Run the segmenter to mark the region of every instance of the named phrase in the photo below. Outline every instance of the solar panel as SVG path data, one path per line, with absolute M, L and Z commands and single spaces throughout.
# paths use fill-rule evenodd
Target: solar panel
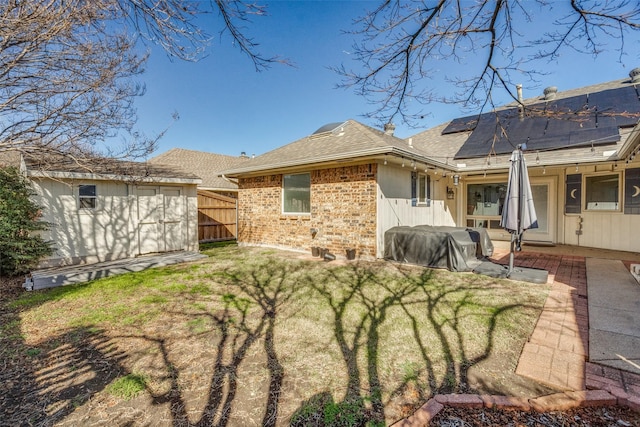
M 478 115 L 477 115 L 454 119 L 449 124 L 442 132 L 443 135 L 474 130 L 477 124 Z
M 597 106 L 600 112 L 609 111 L 622 113 L 623 112 L 638 112 L 638 95 L 634 86 L 625 87 L 597 92 L 589 95 L 589 104 L 592 105 Z
M 640 118 L 640 102 L 634 86 L 628 86 L 587 95 L 582 95 L 538 103 L 528 107 L 525 116 L 521 117 L 517 108 L 503 110 L 497 113 L 486 113 L 481 116 L 474 128 L 470 126 L 470 117 L 456 119 L 444 130 L 443 134 L 464 130 L 474 130 L 470 136 L 454 157 L 455 159 L 486 156 L 492 148 L 496 154 L 508 154 L 518 145 L 526 142 L 529 150 L 543 150 L 559 149 L 574 146 L 612 144 L 620 140 L 618 127 L 634 126 Z

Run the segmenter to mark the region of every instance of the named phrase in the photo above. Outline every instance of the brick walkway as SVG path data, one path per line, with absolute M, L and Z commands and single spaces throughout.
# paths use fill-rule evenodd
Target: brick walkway
M 640 403 L 640 375 L 635 374 L 587 362 L 589 328 L 587 297 L 586 265 L 584 257 L 565 255 L 542 254 L 530 252 L 519 252 L 515 258 L 515 266 L 547 269 L 549 273 L 548 283 L 551 288 L 541 314 L 529 341 L 525 345 L 516 370 L 518 374 L 563 391 L 578 391 L 588 389 L 597 389 L 606 390 L 619 399 L 623 405 L 626 401 L 632 405 Z M 502 263 L 508 262 L 508 250 L 496 249 L 493 257 L 495 261 Z

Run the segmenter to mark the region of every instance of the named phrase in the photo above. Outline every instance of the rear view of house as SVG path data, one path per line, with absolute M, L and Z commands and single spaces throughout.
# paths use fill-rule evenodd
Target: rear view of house
M 500 226 L 500 217 L 505 197 L 510 154 L 517 145 L 525 147 L 525 157 L 529 171 L 539 228 L 525 232 L 525 240 L 531 243 L 560 244 L 636 252 L 640 251 L 640 240 L 632 236 L 640 226 L 640 164 L 636 155 L 640 148 L 640 68 L 628 78 L 560 92 L 555 86 L 545 89 L 543 95 L 522 99 L 522 107 L 515 103 L 491 113 L 456 119 L 414 136 L 413 142 L 434 159 L 447 158 L 454 167 L 459 183 L 456 199 L 458 207 L 455 218 L 457 225 L 486 228 L 493 239 L 508 240 L 509 236 Z
M 394 136 L 392 125 L 382 132 L 352 120 L 325 125 L 309 136 L 257 157 L 249 162 L 224 172 L 226 176 L 238 179 L 239 192 L 238 213 L 238 243 L 261 245 L 308 251 L 313 247 L 322 247 L 339 256 L 346 256 L 347 250 L 355 248 L 357 257 L 374 259 L 382 257 L 384 248 L 384 232 L 393 226 L 426 224 L 441 225 L 453 225 L 454 200 L 447 196 L 452 193 L 446 173 L 434 174 L 435 166 L 444 167 L 444 162 L 432 161 L 428 171 L 425 155 L 418 152 L 411 143 Z
M 310 135 L 224 171 L 224 175 L 238 180 L 238 243 L 271 246 L 306 251 L 314 247 L 326 248 L 338 255 L 344 255 L 347 249 L 356 249 L 358 257 L 379 258 L 384 256 L 384 233 L 393 227 L 422 225 L 482 228 L 494 240 L 509 240 L 509 234 L 499 226 L 505 196 L 511 152 L 519 145 L 523 147 L 529 171 L 539 227 L 524 234 L 525 243 L 560 244 L 640 252 L 640 240 L 632 237 L 633 230 L 640 228 L 640 162 L 640 80 L 640 69 L 635 69 L 629 78 L 563 92 L 551 87 L 540 97 L 529 98 L 489 113 L 456 119 L 403 140 L 393 135 L 393 125 L 387 124 L 383 132 L 352 120 L 325 125 Z

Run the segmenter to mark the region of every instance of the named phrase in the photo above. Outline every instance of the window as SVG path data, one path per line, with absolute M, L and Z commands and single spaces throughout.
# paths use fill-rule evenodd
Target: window
M 310 213 L 310 174 L 306 173 L 302 174 L 284 175 L 283 184 L 283 213 Z
M 486 184 L 469 184 L 467 187 L 467 215 L 472 216 L 501 216 L 506 195 L 507 183 L 488 183 Z
M 619 174 L 613 174 L 611 175 L 587 176 L 585 179 L 585 206 L 586 210 L 619 210 Z
M 79 185 L 79 209 L 95 209 L 97 204 L 96 202 L 97 198 L 96 189 L 96 185 Z
M 467 185 L 467 213 L 467 226 L 471 227 L 486 228 L 494 230 L 503 229 L 500 225 L 500 218 L 504 205 L 506 195 L 507 183 L 498 182 L 494 183 L 471 184 Z
M 418 204 L 428 204 L 431 198 L 430 183 L 430 178 L 428 175 L 424 175 L 420 174 L 418 178 Z

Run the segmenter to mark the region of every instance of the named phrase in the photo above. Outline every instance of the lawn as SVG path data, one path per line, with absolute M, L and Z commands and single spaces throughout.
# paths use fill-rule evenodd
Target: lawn
M 0 311 L 0 411 L 7 425 L 107 425 L 332 426 L 385 425 L 408 415 L 436 392 L 476 392 L 530 396 L 548 391 L 513 374 L 521 349 L 531 333 L 548 291 L 548 287 L 463 273 L 453 273 L 382 262 L 320 262 L 292 252 L 227 245 L 204 251 L 210 257 L 198 262 L 133 273 L 74 286 L 22 294 L 4 299 Z

